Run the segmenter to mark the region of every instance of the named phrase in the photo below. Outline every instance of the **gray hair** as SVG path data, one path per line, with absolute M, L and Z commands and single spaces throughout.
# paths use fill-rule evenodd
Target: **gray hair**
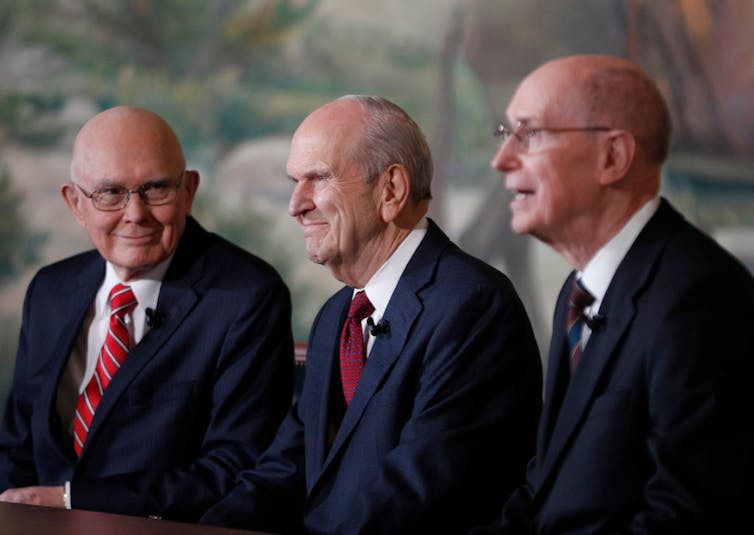
M 432 156 L 426 140 L 421 130 L 412 118 L 399 106 L 388 100 L 377 96 L 355 95 L 345 95 L 337 100 L 355 100 L 367 114 L 366 126 L 363 138 L 357 145 L 353 157 L 362 167 L 367 181 L 372 181 L 391 165 L 400 164 L 406 168 L 410 176 L 411 198 L 415 203 L 425 199 L 431 199 L 431 183 L 433 171 Z

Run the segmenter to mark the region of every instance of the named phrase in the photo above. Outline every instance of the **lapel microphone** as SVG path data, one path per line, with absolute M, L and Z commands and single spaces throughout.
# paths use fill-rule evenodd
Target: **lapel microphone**
M 154 309 L 148 307 L 145 309 L 146 319 L 146 324 L 151 328 L 156 328 L 160 327 L 163 323 L 165 319 L 164 315 Z
M 389 332 L 389 323 L 386 319 L 382 319 L 377 323 L 375 324 L 371 316 L 367 320 L 367 324 L 369 329 L 370 335 L 375 337 Z
M 584 317 L 585 324 L 594 332 L 598 332 L 604 330 L 607 319 L 604 315 L 600 314 L 596 314 L 591 317 Z

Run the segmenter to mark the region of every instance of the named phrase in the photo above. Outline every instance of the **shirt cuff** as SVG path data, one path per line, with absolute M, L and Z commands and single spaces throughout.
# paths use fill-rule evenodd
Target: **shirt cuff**
M 70 485 L 70 481 L 66 481 L 64 487 L 64 493 L 63 497 L 64 505 L 67 510 L 71 510 L 71 498 Z

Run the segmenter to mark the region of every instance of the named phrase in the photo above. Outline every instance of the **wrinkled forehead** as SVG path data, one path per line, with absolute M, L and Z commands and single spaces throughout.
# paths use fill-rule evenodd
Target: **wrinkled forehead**
M 288 174 L 292 176 L 309 172 L 314 168 L 336 172 L 343 168 L 354 164 L 355 154 L 363 138 L 365 125 L 363 113 L 355 112 L 351 106 L 330 106 L 318 109 L 304 120 L 293 135 L 287 166 Z

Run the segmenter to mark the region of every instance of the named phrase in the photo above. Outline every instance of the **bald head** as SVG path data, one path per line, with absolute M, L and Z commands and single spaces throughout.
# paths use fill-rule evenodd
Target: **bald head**
M 671 134 L 671 121 L 666 103 L 654 82 L 642 69 L 632 62 L 615 56 L 597 55 L 575 55 L 556 59 L 544 64 L 532 73 L 521 85 L 545 84 L 562 101 L 558 107 L 562 110 L 570 110 L 574 117 L 587 124 L 604 125 L 629 131 L 635 138 L 648 163 L 660 166 L 667 156 Z
M 118 178 L 113 174 L 125 168 L 133 167 L 146 160 L 152 161 L 158 154 L 172 174 L 176 174 L 185 168 L 185 158 L 178 138 L 167 122 L 155 113 L 141 108 L 128 106 L 119 106 L 101 112 L 88 121 L 80 130 L 74 143 L 71 167 L 71 175 L 73 180 L 94 172 L 101 175 L 93 178 Z

